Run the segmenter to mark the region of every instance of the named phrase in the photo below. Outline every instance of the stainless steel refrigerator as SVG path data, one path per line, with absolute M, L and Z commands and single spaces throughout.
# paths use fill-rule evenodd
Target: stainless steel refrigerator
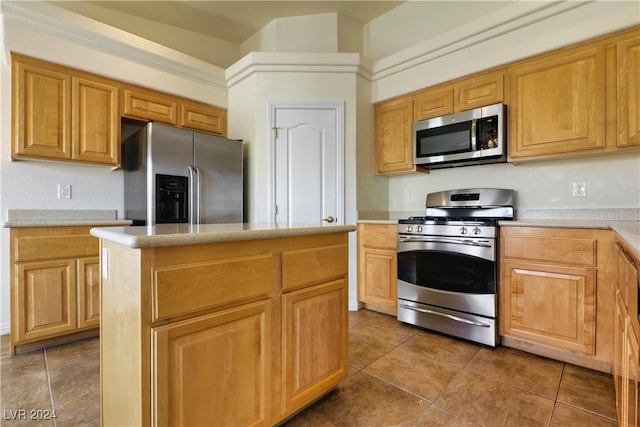
M 124 208 L 126 218 L 133 221 L 133 225 L 152 225 L 166 223 L 206 224 L 211 223 L 239 223 L 243 221 L 243 142 L 150 122 L 140 125 L 132 133 L 130 124 L 127 136 L 122 143 L 124 178 Z

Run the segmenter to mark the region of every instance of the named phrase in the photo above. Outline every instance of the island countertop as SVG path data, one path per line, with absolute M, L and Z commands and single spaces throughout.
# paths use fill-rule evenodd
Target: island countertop
M 91 228 L 91 232 L 93 236 L 132 248 L 143 248 L 166 247 L 225 242 L 290 237 L 310 235 L 338 233 L 356 231 L 356 225 L 307 224 L 275 225 L 277 224 L 229 223 L 231 224 L 202 224 L 198 225 L 178 224 L 162 224 L 151 226 L 108 227 Z

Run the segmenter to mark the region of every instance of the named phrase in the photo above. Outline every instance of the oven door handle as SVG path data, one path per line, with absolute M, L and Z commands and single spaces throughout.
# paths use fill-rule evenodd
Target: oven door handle
M 470 246 L 482 247 L 487 248 L 491 248 L 492 244 L 471 241 L 467 240 L 447 239 L 442 239 L 420 238 L 401 238 L 399 239 L 399 243 L 411 242 L 426 243 L 433 243 L 456 244 Z
M 460 317 L 444 313 L 437 312 L 432 310 L 419 308 L 406 305 L 403 304 L 399 307 L 406 309 L 419 312 L 421 313 L 430 314 L 438 316 L 443 317 L 462 323 L 468 324 L 473 326 L 486 327 L 491 327 L 491 325 L 484 323 L 470 320 Z

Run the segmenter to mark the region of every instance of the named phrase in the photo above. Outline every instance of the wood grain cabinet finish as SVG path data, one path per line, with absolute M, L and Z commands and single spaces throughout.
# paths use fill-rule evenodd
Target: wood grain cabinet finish
M 176 99 L 169 96 L 164 96 L 157 92 L 140 88 L 127 87 L 123 89 L 122 106 L 122 115 L 138 119 L 155 121 L 172 125 L 177 125 L 178 104 Z
M 268 373 L 270 360 L 267 347 L 269 343 L 272 319 L 270 301 L 266 300 L 158 327 L 152 329 L 152 351 L 154 355 L 153 390 L 153 424 L 163 426 L 214 426 L 239 426 L 268 425 L 267 414 Z
M 619 426 L 623 427 L 632 426 L 636 427 L 640 425 L 640 354 L 639 350 L 640 334 L 638 303 L 638 259 L 636 254 L 624 247 L 623 243 L 617 242 L 613 247 L 617 261 L 614 274 L 615 308 L 615 327 L 614 331 L 615 339 L 612 367 L 616 397 L 616 406 Z
M 382 312 L 393 315 L 397 315 L 397 224 L 358 224 L 358 300 L 363 303 L 367 309 Z
M 38 158 L 70 159 L 72 154 L 71 147 L 71 76 L 58 68 L 53 69 L 46 64 L 23 57 L 12 54 L 12 156 L 18 158 L 22 156 L 32 156 Z
M 397 174 L 415 172 L 416 168 L 413 162 L 413 100 L 408 96 L 374 105 L 375 115 L 375 174 Z
M 605 53 L 604 46 L 598 45 L 591 47 L 580 47 L 520 63 L 509 68 L 509 80 L 510 84 L 509 97 L 509 159 L 515 162 L 527 158 L 549 157 L 571 153 L 605 149 Z
M 609 249 L 612 239 L 610 232 L 602 230 L 522 227 L 501 227 L 500 232 L 500 332 L 503 337 L 503 344 L 605 372 L 609 371 L 613 344 L 613 301 L 609 278 L 609 273 L 613 260 Z
M 283 378 L 285 413 L 292 413 L 328 391 L 347 375 L 348 349 L 348 307 L 347 284 L 345 278 L 286 293 L 283 296 Z
M 640 29 L 629 37 L 617 43 L 616 47 L 617 59 L 617 118 L 618 122 L 617 143 L 617 147 L 636 147 L 640 145 Z
M 276 425 L 335 386 L 347 375 L 348 300 L 348 242 L 346 232 L 320 235 L 159 248 L 132 249 L 102 240 L 102 246 L 108 253 L 110 269 L 108 277 L 102 279 L 101 317 L 102 420 L 105 425 Z M 299 273 L 301 267 L 308 273 L 306 281 Z
M 26 158 L 66 161 L 113 166 L 119 166 L 120 119 L 119 112 L 119 83 L 94 75 L 40 60 L 12 53 L 12 90 L 13 140 L 12 157 L 17 159 Z
M 218 135 L 227 135 L 227 111 L 217 107 L 205 104 L 187 101 L 186 100 L 181 103 L 180 108 L 179 125 L 185 128 L 212 133 Z
M 455 111 L 462 111 L 494 104 L 504 102 L 505 98 L 505 69 L 479 73 L 472 77 L 461 80 L 455 84 Z
M 49 345 L 73 339 L 74 334 L 99 328 L 99 275 L 98 240 L 89 234 L 90 227 L 55 227 L 53 228 L 12 228 L 10 232 L 10 264 L 13 270 L 11 278 L 11 353 Z
M 143 120 L 151 120 L 179 127 L 206 132 L 226 137 L 227 127 L 227 114 L 226 110 L 207 104 L 160 92 L 136 86 L 128 85 L 123 89 L 122 106 L 122 114 L 127 117 Z
M 446 86 L 427 89 L 423 90 L 412 96 L 414 109 L 413 111 L 414 117 L 414 121 L 419 121 L 441 116 L 452 114 L 454 111 L 454 90 L 453 86 Z

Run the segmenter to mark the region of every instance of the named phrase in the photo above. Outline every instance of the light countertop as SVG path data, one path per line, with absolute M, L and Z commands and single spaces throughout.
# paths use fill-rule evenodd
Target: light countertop
M 12 228 L 37 227 L 89 226 L 123 226 L 131 224 L 131 220 L 117 219 L 117 210 L 53 210 L 9 209 L 6 214 L 6 219 L 2 224 L 3 227 Z
M 538 227 L 565 228 L 610 229 L 614 231 L 639 253 L 640 251 L 640 209 L 527 209 L 517 211 L 515 220 L 499 221 L 499 226 Z M 359 220 L 358 223 L 385 224 L 397 224 L 399 218 L 406 218 L 414 214 L 400 215 L 395 213 L 396 219 L 371 219 Z
M 212 243 L 293 237 L 309 235 L 338 233 L 356 231 L 356 225 L 310 224 L 296 224 L 285 226 L 269 224 L 232 223 L 234 224 L 203 224 L 199 225 L 177 224 L 163 224 L 152 226 L 113 227 L 91 229 L 91 234 L 96 237 L 120 244 L 132 248 L 143 248 L 166 247 Z

